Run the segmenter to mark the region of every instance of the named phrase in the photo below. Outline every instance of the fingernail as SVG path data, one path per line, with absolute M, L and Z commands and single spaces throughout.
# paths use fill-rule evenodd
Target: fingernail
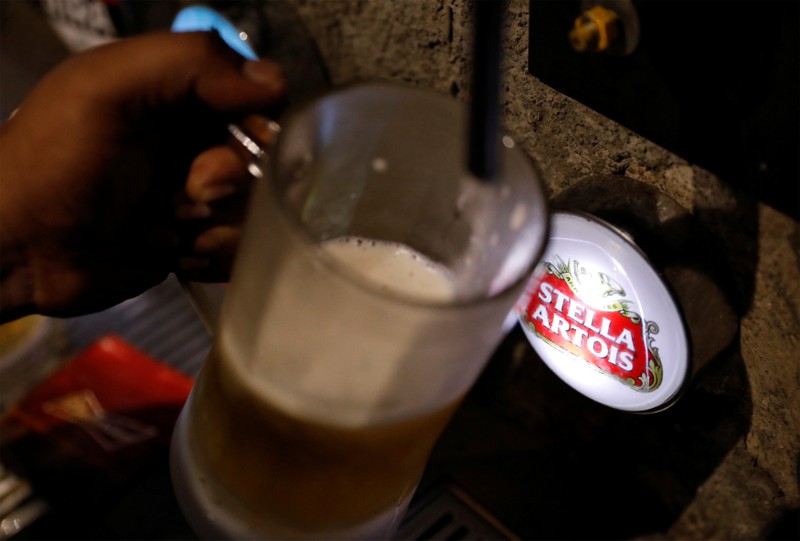
M 242 70 L 243 75 L 251 81 L 263 86 L 276 93 L 283 93 L 286 88 L 286 80 L 283 70 L 279 65 L 272 62 L 264 61 L 255 61 L 249 60 L 244 63 Z
M 212 213 L 210 206 L 204 203 L 188 203 L 184 204 L 177 205 L 175 215 L 178 220 L 186 220 L 201 219 L 210 217 Z
M 236 186 L 231 183 L 226 183 L 222 184 L 217 184 L 203 187 L 199 192 L 198 197 L 201 203 L 206 203 L 215 201 L 232 194 L 236 191 Z

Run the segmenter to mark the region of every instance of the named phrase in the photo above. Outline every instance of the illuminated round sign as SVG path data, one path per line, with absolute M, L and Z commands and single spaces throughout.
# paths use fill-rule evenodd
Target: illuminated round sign
M 587 397 L 616 409 L 635 412 L 655 411 L 664 408 L 674 401 L 688 378 L 690 354 L 688 336 L 680 310 L 662 279 L 639 248 L 617 228 L 591 215 L 559 211 L 552 216 L 550 242 L 517 309 L 523 329 L 540 358 L 564 381 Z

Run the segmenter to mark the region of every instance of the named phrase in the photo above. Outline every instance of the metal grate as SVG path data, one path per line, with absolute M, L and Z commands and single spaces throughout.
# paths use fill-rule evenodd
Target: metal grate
M 171 276 L 166 281 L 141 295 L 102 312 L 71 319 L 68 323 L 68 338 L 72 349 L 79 351 L 103 335 L 112 333 L 120 336 L 139 349 L 190 376 L 196 376 L 206 358 L 211 345 L 211 337 L 192 307 L 186 294 L 175 277 Z
M 446 484 L 433 489 L 427 495 L 412 503 L 407 516 L 401 525 L 395 537 L 396 540 L 419 541 L 435 540 L 456 541 L 518 540 L 518 537 L 456 485 Z

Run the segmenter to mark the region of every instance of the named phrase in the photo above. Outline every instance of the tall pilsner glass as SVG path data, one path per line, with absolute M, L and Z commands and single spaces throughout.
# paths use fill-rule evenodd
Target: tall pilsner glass
M 324 95 L 287 117 L 271 154 L 261 165 L 265 177 L 255 187 L 237 259 L 212 350 L 176 428 L 172 450 L 172 469 L 176 492 L 187 517 L 200 534 L 218 538 L 381 538 L 389 536 L 400 520 L 420 478 L 433 445 L 503 335 L 503 325 L 542 250 L 548 222 L 545 201 L 537 173 L 528 158 L 505 137 L 498 176 L 489 182 L 476 179 L 466 171 L 466 114 L 463 104 L 430 91 L 380 83 L 348 86 Z

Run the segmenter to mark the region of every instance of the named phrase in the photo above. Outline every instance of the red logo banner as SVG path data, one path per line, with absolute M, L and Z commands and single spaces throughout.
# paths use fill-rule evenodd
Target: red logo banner
M 524 324 L 549 345 L 591 364 L 603 372 L 639 391 L 649 392 L 659 387 L 663 378 L 663 369 L 653 337 L 659 331 L 656 322 L 643 322 L 640 315 L 630 310 L 630 302 L 623 298 L 625 291 L 603 273 L 598 273 L 592 287 L 603 292 L 603 306 L 593 306 L 582 300 L 578 293 L 587 286 L 577 276 L 588 274 L 574 261 L 565 263 L 558 257 L 558 264 L 546 263 L 546 273 L 532 284 L 529 301 L 523 312 Z

